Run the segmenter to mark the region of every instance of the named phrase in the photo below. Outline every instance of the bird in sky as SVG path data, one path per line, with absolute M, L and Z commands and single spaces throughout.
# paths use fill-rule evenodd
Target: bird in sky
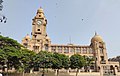
M 85 19 L 80 19 L 83 21 Z

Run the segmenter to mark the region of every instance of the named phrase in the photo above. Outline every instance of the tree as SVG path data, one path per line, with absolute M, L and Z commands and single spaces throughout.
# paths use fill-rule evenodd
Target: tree
M 14 67 L 17 71 L 18 70 L 20 65 L 19 58 L 20 60 L 21 54 L 19 50 L 14 48 L 15 47 L 4 47 L 3 50 L 4 51 L 6 56 L 6 61 L 5 59 L 4 65 L 7 65 L 7 69 L 10 68 Z
M 21 52 L 21 56 L 19 60 L 19 61 L 21 65 L 21 67 L 20 67 L 24 73 L 24 70 L 26 72 L 30 72 L 30 70 L 34 67 L 34 63 L 33 58 L 35 57 L 36 53 L 27 49 L 21 49 L 20 52 Z
M 0 49 L 3 49 L 5 47 L 12 47 L 19 50 L 22 48 L 20 47 L 24 47 L 22 45 L 15 40 L 12 39 L 8 37 L 4 37 L 0 35 Z
M 75 54 L 71 56 L 70 59 L 70 63 L 71 63 L 70 67 L 73 69 L 77 69 L 76 74 L 76 76 L 78 75 L 78 73 L 79 69 L 80 69 L 85 65 L 85 61 L 83 57 L 82 56 L 78 54 Z
M 0 51 L 0 68 L 3 68 L 4 63 L 7 58 L 5 53 L 1 48 Z
M 53 53 L 52 65 L 52 69 L 57 69 L 57 76 L 59 76 L 59 69 L 63 68 L 62 61 L 62 54 L 57 53 Z
M 46 68 L 48 68 L 46 69 L 51 68 L 52 64 L 52 53 L 45 51 L 41 51 L 35 56 L 34 61 L 35 59 L 34 63 L 35 62 L 34 66 L 35 68 L 38 67 L 43 69 L 43 76 L 44 76 L 45 70 Z
M 70 61 L 69 56 L 67 56 L 63 54 L 61 54 L 62 56 L 61 60 L 62 58 L 62 65 L 64 69 L 69 69 L 70 65 Z
M 22 46 L 21 44 L 20 44 L 16 41 L 10 38 L 6 37 L 4 37 L 0 35 L 0 47 L 1 51 L 0 52 L 0 57 L 2 65 L 7 65 L 7 68 L 14 67 L 16 69 L 18 69 L 19 64 L 20 66 L 19 59 L 21 55 L 20 50 Z
M 91 65 L 92 67 L 94 59 L 93 57 L 83 56 L 85 60 L 85 67 L 84 65 L 86 73 L 88 71 L 89 71 Z
M 69 57 L 63 54 L 55 53 L 53 53 L 52 64 L 52 69 L 57 69 L 57 76 L 59 76 L 59 69 L 66 68 L 64 69 L 68 69 L 70 64 L 70 62 Z

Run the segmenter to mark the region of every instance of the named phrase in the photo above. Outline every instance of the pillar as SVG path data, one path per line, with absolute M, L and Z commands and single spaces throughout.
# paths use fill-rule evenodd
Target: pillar
M 115 76 L 116 74 L 117 76 L 118 70 L 117 72 L 117 67 L 114 67 Z
M 103 66 L 101 66 L 100 69 L 100 76 L 103 76 Z

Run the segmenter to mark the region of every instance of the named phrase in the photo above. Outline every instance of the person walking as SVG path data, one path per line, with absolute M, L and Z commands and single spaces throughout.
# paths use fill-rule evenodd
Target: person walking
M 0 75 L 1 76 L 3 76 L 1 72 Z

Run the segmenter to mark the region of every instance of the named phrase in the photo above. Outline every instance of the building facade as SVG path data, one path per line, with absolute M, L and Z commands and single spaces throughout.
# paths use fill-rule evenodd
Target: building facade
M 96 35 L 98 34 L 96 32 L 94 36 L 93 36 L 91 40 L 91 44 L 89 45 L 84 46 L 71 44 L 64 45 L 54 44 L 51 43 L 50 37 L 48 37 L 46 30 L 47 24 L 47 20 L 44 14 L 44 12 L 42 8 L 39 8 L 37 11 L 36 15 L 33 19 L 32 26 L 32 33 L 31 31 L 32 38 L 27 34 L 22 40 L 22 45 L 23 45 L 27 48 L 37 53 L 41 51 L 41 50 L 44 51 L 55 52 L 63 54 L 70 56 L 75 54 L 79 54 L 83 56 L 93 57 L 95 58 L 94 65 L 95 63 L 94 68 L 95 71 L 100 71 L 100 69 L 106 70 L 106 68 L 111 68 L 111 67 L 115 68 L 111 70 L 114 70 L 114 74 L 115 73 L 115 69 L 119 67 L 119 63 L 117 62 L 109 62 L 108 59 L 105 43 L 100 35 Z

